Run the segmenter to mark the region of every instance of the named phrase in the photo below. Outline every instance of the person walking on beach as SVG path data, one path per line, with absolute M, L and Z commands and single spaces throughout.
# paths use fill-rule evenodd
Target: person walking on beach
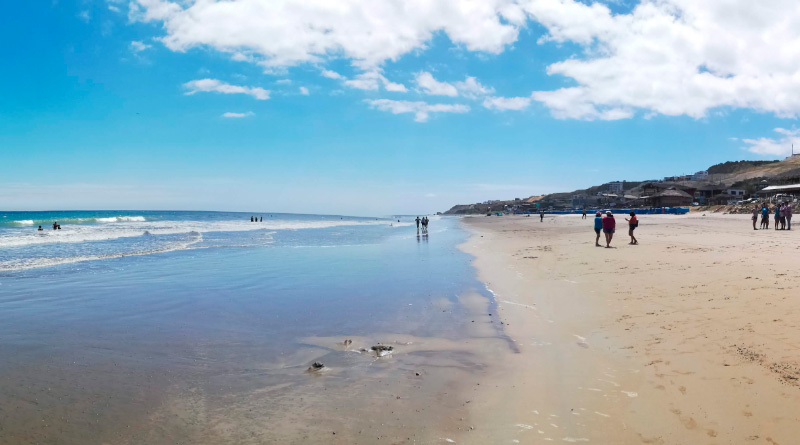
M 631 219 L 625 218 L 629 225 L 629 235 L 632 241 L 628 244 L 634 245 L 638 244 L 638 240 L 634 237 L 634 231 L 638 226 L 638 220 L 636 215 L 634 211 L 630 212 Z
M 415 220 L 417 229 L 417 231 L 419 231 L 420 223 L 421 221 L 419 216 L 417 216 Z
M 611 211 L 607 211 L 605 217 L 602 222 L 603 230 L 605 235 L 606 243 L 606 248 L 611 248 L 610 244 L 612 240 L 615 229 L 615 220 Z
M 787 230 L 791 230 L 792 206 L 791 208 L 791 202 L 786 202 L 786 203 L 784 207 L 784 215 L 786 222 L 787 226 Z
M 543 222 L 544 212 L 543 210 L 540 210 L 540 222 Z
M 768 206 L 765 202 L 762 206 L 761 210 L 762 216 L 761 223 L 760 227 L 763 229 L 769 229 L 769 211 Z
M 596 241 L 595 246 L 598 247 L 602 247 L 599 243 L 600 234 L 603 228 L 602 213 L 599 211 L 597 211 L 594 220 L 594 228 L 596 235 Z
M 428 226 L 429 220 L 427 216 L 424 216 L 422 220 L 423 232 L 426 233 L 428 232 Z
M 582 212 L 582 219 L 586 219 L 587 217 L 587 213 L 585 207 Z
M 753 228 L 754 230 L 758 230 L 756 227 L 756 223 L 758 219 L 758 215 L 759 211 L 757 204 L 756 206 L 754 206 L 752 213 L 752 220 Z

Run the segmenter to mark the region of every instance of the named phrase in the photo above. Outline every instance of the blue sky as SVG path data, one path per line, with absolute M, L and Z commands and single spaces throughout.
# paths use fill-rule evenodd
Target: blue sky
M 165 1 L 60 0 L 11 3 L 2 20 L 3 60 L 0 81 L 0 209 L 198 209 L 375 215 L 434 212 L 455 204 L 570 190 L 619 179 L 639 180 L 693 172 L 726 160 L 783 158 L 797 137 L 795 117 L 800 105 L 798 38 L 799 9 L 769 12 L 743 1 L 737 18 L 719 12 L 732 2 L 712 1 L 700 6 L 684 1 L 591 3 L 568 0 L 485 0 L 477 10 L 466 0 L 397 1 L 387 0 L 341 2 L 336 11 L 320 0 Z

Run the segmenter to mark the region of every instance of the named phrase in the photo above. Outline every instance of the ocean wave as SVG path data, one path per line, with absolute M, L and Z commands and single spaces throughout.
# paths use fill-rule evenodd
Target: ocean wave
M 108 217 L 94 218 L 95 221 L 104 223 L 113 222 L 145 222 L 146 218 L 142 216 L 117 216 L 115 217 Z
M 67 257 L 29 258 L 4 261 L 0 261 L 0 272 L 4 272 L 26 270 L 68 264 L 117 258 L 148 255 L 190 249 L 194 245 L 203 240 L 203 235 L 198 233 L 194 238 L 187 240 L 166 245 L 163 247 L 138 251 L 91 255 L 86 255 Z
M 365 221 L 361 220 L 275 220 L 256 223 L 245 221 L 146 221 L 136 220 L 99 224 L 68 225 L 67 219 L 59 221 L 63 226 L 62 230 L 28 231 L 15 230 L 11 233 L 0 233 L 0 248 L 22 247 L 26 246 L 62 243 L 80 243 L 138 237 L 148 235 L 173 235 L 178 234 L 220 232 L 238 232 L 264 230 L 268 231 L 318 229 L 344 226 L 389 225 L 392 221 L 382 220 Z
M 30 226 L 34 225 L 34 221 L 32 220 L 20 220 L 16 221 L 13 221 L 12 224 L 19 226 Z

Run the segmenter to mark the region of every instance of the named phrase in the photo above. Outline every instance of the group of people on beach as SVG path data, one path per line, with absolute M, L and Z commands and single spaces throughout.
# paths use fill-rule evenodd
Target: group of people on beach
M 774 230 L 791 230 L 792 208 L 791 203 L 787 201 L 788 202 L 780 202 L 771 208 L 768 203 L 763 203 L 759 208 L 759 205 L 755 205 L 752 212 L 752 219 L 753 229 L 757 231 L 756 224 L 760 212 L 761 216 L 760 229 L 770 229 L 770 213 L 774 214 Z
M 594 228 L 596 235 L 596 241 L 595 245 L 598 247 L 602 247 L 599 242 L 601 230 L 605 236 L 606 248 L 611 248 L 611 243 L 615 230 L 616 222 L 614 216 L 610 210 L 603 215 L 602 211 L 597 211 L 594 220 Z M 624 218 L 628 223 L 629 230 L 627 234 L 631 237 L 630 245 L 637 245 L 638 241 L 634 235 L 634 231 L 638 226 L 638 218 L 635 212 L 631 211 L 629 214 L 631 218 Z
M 422 217 L 424 218 L 420 218 L 418 215 L 415 220 L 418 233 L 420 229 L 420 224 L 422 227 L 422 233 L 427 233 L 428 231 L 428 226 L 429 220 L 426 215 Z

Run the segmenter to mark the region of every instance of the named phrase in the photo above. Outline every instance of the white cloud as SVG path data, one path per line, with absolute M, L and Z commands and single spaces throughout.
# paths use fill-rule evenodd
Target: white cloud
M 488 109 L 504 111 L 509 110 L 514 110 L 518 111 L 527 108 L 530 104 L 532 100 L 530 97 L 512 97 L 508 98 L 504 97 L 486 97 L 483 102 L 483 106 Z
M 280 79 L 276 81 L 276 84 L 290 84 L 293 82 L 289 79 Z
M 756 139 L 741 139 L 746 145 L 747 150 L 754 153 L 766 155 L 790 155 L 792 150 L 792 144 L 800 150 L 800 129 L 793 129 L 775 128 L 774 131 L 782 135 L 780 138 L 775 139 L 763 137 Z
M 415 82 L 426 94 L 433 95 L 440 95 L 454 97 L 458 95 L 457 88 L 448 83 L 438 81 L 428 72 L 421 72 L 416 75 Z
M 254 116 L 254 113 L 252 112 L 239 113 L 235 112 L 227 112 L 222 115 L 223 118 L 243 118 L 247 117 Z
M 467 113 L 470 109 L 468 106 L 460 104 L 430 104 L 420 101 L 400 101 L 385 99 L 378 99 L 376 100 L 365 100 L 371 107 L 383 111 L 388 111 L 394 114 L 414 113 L 416 122 L 426 122 L 431 113 L 439 113 L 443 112 L 454 113 Z
M 310 94 L 310 93 L 307 87 L 302 86 L 298 88 L 300 89 L 299 90 L 301 95 L 306 95 L 306 96 Z
M 459 95 L 468 98 L 473 99 L 493 93 L 494 89 L 485 86 L 479 83 L 475 77 L 467 76 L 464 81 L 458 81 L 453 83 L 449 83 L 436 80 L 431 73 L 422 71 L 416 74 L 415 78 L 415 82 L 424 93 L 431 95 L 438 95 L 454 97 Z
M 487 87 L 479 83 L 475 77 L 467 76 L 464 81 L 455 82 L 454 85 L 461 95 L 468 98 L 475 98 L 494 93 L 494 89 L 490 87 Z
M 354 0 L 344 1 L 314 0 L 238 0 L 224 1 L 132 0 L 129 16 L 132 20 L 161 22 L 166 32 L 163 42 L 171 50 L 184 51 L 195 46 L 208 46 L 224 52 L 250 51 L 261 56 L 263 65 L 271 67 L 286 67 L 308 62 L 320 62 L 334 55 L 353 60 L 356 65 L 368 70 L 425 46 L 437 32 L 444 32 L 451 41 L 471 51 L 498 53 L 517 39 L 519 27 L 524 24 L 524 16 L 513 0 Z
M 259 87 L 251 87 L 231 85 L 216 79 L 201 79 L 191 81 L 184 84 L 184 88 L 188 90 L 185 94 L 190 95 L 200 92 L 214 92 L 226 94 L 247 94 L 259 100 L 267 100 L 271 96 L 269 91 Z
M 130 49 L 135 53 L 141 52 L 146 50 L 152 47 L 152 46 L 141 41 L 132 41 L 130 44 Z
M 391 82 L 377 70 L 372 70 L 357 75 L 354 79 L 347 79 L 342 76 L 339 77 L 344 80 L 345 85 L 352 88 L 366 90 L 378 90 L 381 85 L 388 91 L 397 92 L 406 92 L 407 90 L 405 86 L 401 84 Z
M 519 30 L 533 21 L 543 26 L 547 33 L 539 41 L 541 45 L 573 43 L 582 51 L 547 66 L 548 75 L 564 77 L 566 87 L 548 91 L 534 91 L 531 97 L 549 108 L 554 117 L 566 119 L 626 119 L 639 114 L 646 117 L 657 115 L 706 117 L 716 108 L 740 108 L 772 113 L 780 117 L 800 116 L 800 8 L 796 0 L 642 0 L 626 13 L 613 13 L 607 5 L 589 0 L 261 0 L 131 0 L 129 16 L 132 20 L 158 23 L 165 30 L 161 41 L 174 52 L 203 46 L 233 55 L 248 54 L 243 58 L 273 71 L 305 63 L 323 64 L 335 58 L 348 60 L 362 72 L 349 80 L 332 71 L 323 71 L 324 76 L 344 81 L 351 89 L 405 91 L 406 87 L 386 80 L 380 73 L 385 63 L 425 49 L 438 32 L 466 51 L 500 54 L 518 39 Z M 428 74 L 419 89 L 449 96 L 483 97 L 493 93 L 474 85 L 440 82 Z
M 321 73 L 324 77 L 332 79 L 338 79 L 336 80 L 344 79 L 344 76 L 336 72 L 329 70 L 323 70 Z
M 607 6 L 597 3 L 589 5 L 572 0 L 530 0 L 522 3 L 525 11 L 549 30 L 545 40 L 560 42 L 572 41 L 585 47 L 585 56 L 553 63 L 547 73 L 571 78 L 578 85 L 558 90 L 535 93 L 533 97 L 548 106 L 556 117 L 582 119 L 614 119 L 632 117 L 636 109 L 666 115 L 685 115 L 702 119 L 715 107 L 745 108 L 774 113 L 781 117 L 796 116 L 800 110 L 800 10 L 796 1 L 790 0 L 753 1 L 749 0 L 643 0 L 628 14 L 612 14 Z

